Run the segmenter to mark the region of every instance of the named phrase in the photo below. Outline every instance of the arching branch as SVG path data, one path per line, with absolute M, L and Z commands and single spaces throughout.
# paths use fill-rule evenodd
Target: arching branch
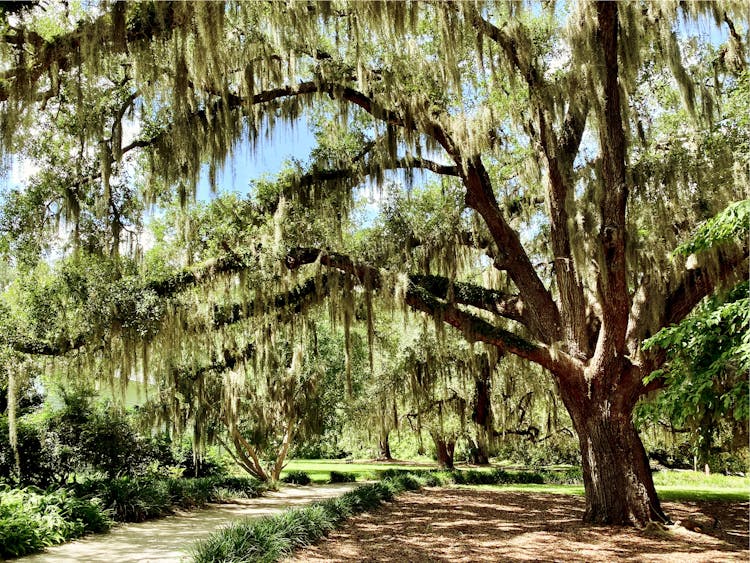
M 569 373 L 571 367 L 580 368 L 576 361 L 562 352 L 553 355 L 546 345 L 535 343 L 516 334 L 496 326 L 462 308 L 459 303 L 451 303 L 437 296 L 418 284 L 420 278 L 416 277 L 407 287 L 405 301 L 411 308 L 425 313 L 462 331 L 467 339 L 492 344 L 500 349 L 529 360 L 549 369 L 559 368 L 564 365 Z M 298 248 L 289 252 L 286 258 L 287 268 L 294 269 L 316 262 L 349 274 L 374 289 L 379 289 L 382 285 L 382 276 L 377 268 L 356 262 L 346 255 L 331 253 L 311 248 Z M 474 300 L 478 305 L 480 300 Z

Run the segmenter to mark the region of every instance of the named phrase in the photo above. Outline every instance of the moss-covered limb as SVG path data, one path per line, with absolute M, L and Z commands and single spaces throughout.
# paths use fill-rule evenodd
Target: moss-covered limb
M 642 340 L 656 333 L 660 328 L 678 323 L 687 317 L 699 302 L 718 288 L 727 287 L 731 281 L 747 273 L 749 249 L 745 247 L 721 252 L 705 259 L 710 263 L 691 269 L 685 269 L 673 285 L 665 288 L 650 278 L 644 278 L 643 284 L 635 298 L 628 329 L 628 344 L 631 354 L 635 354 Z M 647 358 L 651 371 L 658 369 L 665 358 L 656 350 L 651 350 Z
M 289 291 L 277 295 L 270 300 L 262 303 L 246 302 L 214 307 L 213 324 L 215 328 L 239 322 L 260 312 L 275 311 L 280 321 L 291 315 L 299 314 L 308 306 L 318 302 L 320 298 L 326 296 L 328 292 L 328 276 L 322 275 L 319 280 L 315 278 L 309 279 Z
M 494 345 L 501 350 L 532 361 L 550 370 L 560 367 L 560 360 L 566 355 L 559 353 L 560 358 L 554 358 L 547 347 L 530 341 L 518 335 L 494 325 L 452 304 L 439 299 L 423 288 L 411 283 L 406 294 L 406 302 L 411 308 L 428 314 L 460 330 L 469 341 L 479 341 Z
M 749 251 L 747 245 L 743 245 L 742 250 L 731 252 L 721 252 L 715 264 L 685 270 L 678 284 L 668 295 L 665 302 L 665 321 L 661 326 L 668 326 L 682 321 L 695 307 L 703 298 L 710 294 L 718 287 L 727 286 L 728 282 L 747 275 Z
M 604 126 L 599 128 L 599 143 L 601 148 L 602 196 L 599 206 L 599 212 L 602 219 L 599 229 L 598 242 L 603 261 L 597 274 L 597 286 L 598 298 L 601 304 L 601 326 L 593 363 L 602 367 L 610 363 L 612 354 L 619 356 L 625 353 L 627 324 L 630 306 L 627 278 L 626 245 L 627 234 L 626 212 L 628 196 L 628 173 L 626 164 L 627 142 L 622 108 L 618 53 L 620 23 L 617 3 L 606 4 L 597 4 L 598 45 L 594 55 L 601 61 L 602 73 L 596 78 L 604 94 L 604 103 L 596 105 L 597 117 Z
M 186 268 L 165 277 L 151 280 L 146 283 L 145 289 L 152 291 L 159 297 L 169 297 L 200 283 L 214 278 L 219 275 L 237 273 L 247 269 L 254 265 L 250 257 L 240 256 L 236 254 L 232 254 L 214 260 L 197 267 Z
M 416 169 L 427 170 L 440 175 L 459 176 L 457 167 L 449 165 L 443 165 L 428 159 L 408 156 L 385 164 L 377 163 L 367 163 L 361 169 L 347 168 L 315 171 L 301 176 L 298 182 L 299 187 L 305 187 L 332 180 L 341 180 L 349 178 L 356 184 L 361 181 L 363 175 L 377 174 L 381 170 Z
M 576 363 L 564 353 L 557 353 L 554 358 L 547 347 L 533 342 L 509 331 L 495 326 L 483 319 L 447 302 L 431 292 L 428 287 L 447 295 L 448 289 L 447 280 L 442 280 L 436 277 L 414 276 L 415 280 L 410 282 L 405 298 L 406 304 L 412 308 L 427 314 L 461 330 L 469 340 L 486 342 L 506 351 L 539 364 L 549 369 L 558 368 L 563 364 L 567 366 Z M 337 253 L 332 253 L 310 248 L 299 248 L 291 251 L 286 258 L 287 267 L 295 269 L 307 264 L 318 262 L 325 266 L 338 269 L 355 277 L 362 283 L 367 279 L 371 288 L 376 290 L 380 288 L 382 279 L 378 268 L 356 263 L 350 257 Z M 493 295 L 491 291 L 466 284 L 463 288 L 468 299 L 473 293 L 475 301 Z M 419 280 L 427 281 L 427 288 L 420 285 Z
M 184 21 L 184 17 L 176 18 L 175 4 L 166 1 L 156 9 L 147 8 L 134 10 L 127 22 L 124 21 L 124 3 L 113 3 L 108 11 L 91 21 L 79 23 L 72 31 L 58 35 L 48 40 L 29 30 L 23 29 L 4 36 L 3 41 L 14 46 L 18 50 L 24 50 L 23 64 L 6 70 L 0 74 L 0 101 L 7 101 L 16 94 L 19 88 L 27 92 L 35 87 L 42 78 L 53 72 L 66 71 L 77 67 L 82 63 L 81 53 L 90 43 L 98 43 L 97 48 L 104 49 L 109 53 L 118 53 L 125 52 L 136 43 L 149 43 L 153 40 L 168 37 L 177 26 Z
M 412 274 L 408 276 L 413 287 L 419 288 L 434 298 L 446 300 L 451 290 L 455 302 L 485 310 L 500 316 L 524 324 L 528 321 L 524 314 L 524 304 L 521 297 L 463 282 L 453 282 L 442 276 Z M 337 253 L 332 253 L 310 248 L 297 248 L 289 252 L 286 259 L 287 268 L 294 269 L 318 261 L 325 266 L 332 267 L 353 275 L 362 283 L 367 279 L 373 289 L 380 289 L 380 273 L 378 269 L 367 265 L 355 263 L 350 257 Z
M 185 378 L 195 381 L 209 373 L 222 373 L 226 371 L 234 369 L 239 364 L 252 359 L 256 352 L 256 347 L 253 343 L 249 343 L 240 349 L 226 349 L 210 363 L 201 365 L 179 366 L 173 367 L 169 378 L 168 379 L 172 381 L 178 381 Z
M 491 312 L 505 318 L 524 324 L 525 320 L 523 314 L 524 307 L 522 298 L 518 295 L 513 295 L 502 292 L 463 282 L 452 282 L 446 277 L 430 275 L 410 275 L 409 279 L 416 286 L 423 288 L 436 297 L 446 300 L 452 291 L 452 299 L 457 303 L 468 305 Z
M 61 356 L 85 346 L 90 343 L 90 335 L 79 335 L 69 340 L 61 339 L 57 342 L 52 342 L 41 340 L 35 340 L 30 338 L 13 336 L 3 336 L 2 338 L 9 347 L 16 352 L 33 355 L 52 356 Z
M 483 219 L 498 249 L 494 266 L 507 272 L 524 298 L 526 309 L 527 327 L 535 339 L 548 344 L 562 340 L 562 321 L 558 307 L 550 292 L 542 281 L 521 242 L 519 234 L 510 226 L 498 204 L 491 179 L 480 155 L 473 155 L 462 167 L 462 175 L 466 190 L 466 205 L 476 211 Z

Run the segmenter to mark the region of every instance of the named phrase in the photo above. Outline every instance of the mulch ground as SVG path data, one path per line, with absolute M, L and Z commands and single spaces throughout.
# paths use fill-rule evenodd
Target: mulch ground
M 588 526 L 581 523 L 584 507 L 584 497 L 457 488 L 429 488 L 420 492 L 406 493 L 375 511 L 352 518 L 344 526 L 317 544 L 297 553 L 294 562 L 435 562 L 622 561 L 707 562 L 750 561 L 748 546 L 748 503 L 699 502 L 664 503 L 664 509 L 674 521 L 690 518 L 718 519 L 717 526 L 701 534 L 679 526 L 672 526 L 666 531 L 645 531 L 613 526 Z

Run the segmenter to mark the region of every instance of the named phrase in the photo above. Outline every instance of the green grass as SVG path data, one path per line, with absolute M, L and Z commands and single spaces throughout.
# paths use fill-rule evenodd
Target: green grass
M 750 500 L 750 478 L 746 477 L 728 476 L 720 474 L 705 475 L 701 472 L 687 471 L 662 471 L 654 474 L 654 481 L 660 498 L 664 500 L 741 502 Z
M 281 474 L 282 478 L 290 472 L 297 471 L 303 471 L 308 474 L 315 483 L 328 483 L 331 471 L 355 474 L 358 481 L 379 479 L 380 473 L 389 469 L 416 470 L 423 470 L 430 467 L 423 464 L 403 463 L 389 463 L 367 462 L 347 463 L 343 460 L 291 460 Z
M 715 474 L 707 476 L 702 472 L 666 470 L 655 473 L 654 480 L 658 493 L 663 500 L 690 501 L 716 500 L 730 502 L 747 501 L 750 497 L 750 478 Z M 377 479 L 385 472 L 392 470 L 422 471 L 437 468 L 425 463 L 414 464 L 407 461 L 402 463 L 369 463 L 365 462 L 347 463 L 343 460 L 295 460 L 290 462 L 287 471 L 301 470 L 306 472 L 315 482 L 324 483 L 329 481 L 331 471 L 349 472 L 356 475 L 358 481 Z M 533 484 L 474 484 L 468 483 L 455 486 L 479 486 L 483 488 L 512 491 L 558 494 L 583 495 L 583 485 L 558 483 Z M 496 465 L 492 467 L 487 467 L 457 470 L 465 474 L 489 473 L 505 465 Z M 562 475 L 571 468 L 567 466 L 554 466 L 546 469 L 557 471 L 546 473 Z

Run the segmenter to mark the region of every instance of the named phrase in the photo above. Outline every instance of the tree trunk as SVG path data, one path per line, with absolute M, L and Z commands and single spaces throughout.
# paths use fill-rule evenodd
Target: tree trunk
M 489 464 L 489 457 L 487 441 L 478 435 L 476 440 L 473 441 L 473 442 L 470 454 L 472 463 L 476 465 L 485 465 Z
M 280 479 L 280 475 L 286 464 L 284 463 L 293 437 L 294 429 L 294 420 L 289 420 L 286 427 L 280 448 L 278 452 L 271 477 L 272 481 L 277 481 Z
M 454 460 L 455 440 L 447 439 L 440 437 L 433 436 L 436 449 L 436 454 L 438 466 L 443 469 L 447 469 L 452 470 L 454 467 Z
M 632 405 L 618 410 L 617 401 L 583 399 L 579 396 L 566 401 L 578 435 L 581 449 L 583 475 L 586 498 L 584 522 L 594 524 L 634 525 L 641 526 L 652 520 L 667 522 L 668 518 L 663 513 L 656 493 L 645 449 L 632 421 Z
M 479 465 L 489 464 L 490 444 L 493 432 L 493 417 L 491 398 L 491 372 L 489 362 L 486 356 L 482 357 L 483 364 L 480 377 L 475 380 L 475 389 L 474 404 L 472 414 L 472 420 L 476 427 L 476 436 L 470 454 L 472 463 Z
M 392 458 L 389 441 L 389 431 L 381 431 L 379 442 L 379 459 L 388 460 L 389 462 Z

